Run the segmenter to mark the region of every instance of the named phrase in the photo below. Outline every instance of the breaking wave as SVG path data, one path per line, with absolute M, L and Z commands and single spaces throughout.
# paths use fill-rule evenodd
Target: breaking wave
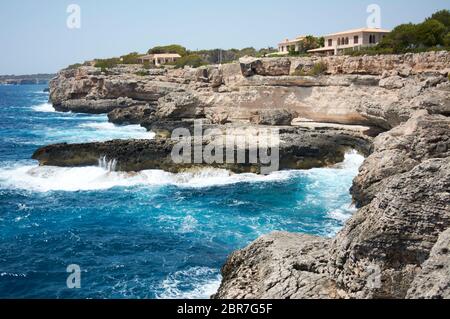
M 208 299 L 217 292 L 221 282 L 221 277 L 217 270 L 205 267 L 193 267 L 186 270 L 177 272 L 167 277 L 161 284 L 161 289 L 163 292 L 157 295 L 157 299 Z
M 52 104 L 50 103 L 45 103 L 37 105 L 36 105 L 32 107 L 33 110 L 37 112 L 48 113 L 55 113 L 56 111 Z
M 278 171 L 266 176 L 253 174 L 234 174 L 224 169 L 205 168 L 174 174 L 159 170 L 147 170 L 136 173 L 114 172 L 117 162 L 112 159 L 99 159 L 99 167 L 88 167 L 66 168 L 46 166 L 26 165 L 0 168 L 0 187 L 22 189 L 39 192 L 58 191 L 75 191 L 102 190 L 117 187 L 150 186 L 164 186 L 171 185 L 186 188 L 200 188 L 227 185 L 241 183 L 269 182 L 284 181 L 300 175 L 305 174 L 315 181 L 310 187 L 317 189 L 317 193 L 334 184 L 338 187 L 343 184 L 338 181 L 345 176 L 352 176 L 349 171 L 357 171 L 364 158 L 356 153 L 347 153 L 345 162 L 336 168 L 325 168 L 306 171 Z M 321 195 L 332 198 L 335 191 L 332 187 L 328 192 Z

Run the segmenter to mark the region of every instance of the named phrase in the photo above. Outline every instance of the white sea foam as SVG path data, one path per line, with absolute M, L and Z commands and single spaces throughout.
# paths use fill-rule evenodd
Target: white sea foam
M 252 174 L 232 174 L 226 170 L 212 169 L 206 169 L 189 172 L 174 174 L 158 170 L 149 170 L 136 173 L 114 172 L 109 169 L 110 164 L 102 167 L 65 168 L 46 166 L 41 167 L 29 165 L 10 168 L 0 168 L 0 187 L 22 189 L 40 192 L 57 191 L 76 191 L 103 190 L 115 187 L 150 186 L 163 186 L 172 185 L 187 188 L 199 188 L 231 184 L 242 182 L 264 182 L 285 179 L 289 177 L 289 172 L 278 172 L 268 176 L 260 176 Z
M 37 112 L 48 113 L 52 113 L 56 112 L 56 111 L 52 104 L 48 103 L 44 103 L 42 104 L 33 106 L 32 109 Z
M 327 214 L 329 218 L 334 219 L 340 221 L 344 223 L 349 220 L 356 211 L 356 208 L 353 206 L 347 206 L 349 207 L 344 207 L 334 210 L 331 211 Z
M 356 154 L 348 154 L 342 168 L 328 168 L 305 171 L 279 171 L 266 176 L 253 174 L 234 174 L 226 170 L 210 168 L 199 169 L 182 173 L 174 174 L 158 170 L 148 170 L 136 173 L 114 172 L 113 169 L 116 164 L 113 159 L 101 159 L 99 167 L 66 168 L 43 166 L 24 165 L 0 168 L 0 187 L 22 189 L 40 192 L 57 191 L 81 191 L 109 189 L 115 187 L 154 186 L 163 186 L 172 185 L 184 188 L 200 188 L 229 185 L 240 183 L 251 183 L 278 182 L 285 181 L 300 174 L 308 174 L 312 182 L 308 187 L 321 191 L 325 185 L 330 188 L 329 194 L 330 198 L 336 193 L 333 187 L 341 187 L 343 177 L 354 178 L 347 170 L 357 171 L 362 157 Z
M 179 271 L 169 276 L 161 283 L 162 293 L 156 296 L 159 299 L 208 299 L 217 292 L 221 282 L 221 277 L 218 270 L 205 267 L 193 267 L 183 271 Z
M 131 138 L 138 139 L 152 139 L 155 137 L 155 133 L 149 132 L 144 128 L 138 125 L 133 125 L 119 126 L 112 123 L 106 122 L 91 122 L 87 123 L 83 123 L 78 126 L 83 129 L 88 129 L 100 133 L 102 136 L 109 137 L 109 139 L 127 139 Z
M 180 230 L 181 233 L 192 233 L 196 228 L 198 224 L 198 222 L 195 218 L 190 215 L 189 215 L 185 217 L 181 225 Z

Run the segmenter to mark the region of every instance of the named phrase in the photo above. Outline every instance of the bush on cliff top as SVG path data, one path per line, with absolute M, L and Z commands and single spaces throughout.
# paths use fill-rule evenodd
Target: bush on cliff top
M 298 76 L 318 76 L 324 74 L 327 70 L 328 69 L 327 65 L 323 62 L 318 62 L 313 65 L 312 69 L 308 71 L 300 70 L 299 71 L 295 71 L 293 75 Z
M 119 58 L 111 58 L 109 59 L 101 59 L 95 60 L 95 67 L 103 69 L 102 70 L 102 72 L 104 72 L 108 69 L 115 67 L 122 62 L 120 60 Z
M 175 63 L 175 67 L 178 68 L 184 68 L 185 66 L 189 66 L 195 68 L 202 66 L 207 64 L 200 56 L 195 54 L 190 54 L 192 55 L 188 55 L 181 58 Z
M 71 65 L 70 65 L 65 69 L 70 70 L 72 70 L 77 69 L 82 66 L 84 65 L 80 63 L 76 63 Z
M 148 54 L 154 54 L 171 53 L 178 54 L 183 57 L 183 56 L 187 56 L 188 52 L 186 48 L 180 45 L 174 44 L 166 46 L 159 46 L 152 48 L 148 50 Z
M 126 55 L 121 56 L 120 58 L 121 62 L 119 63 L 126 64 L 139 64 L 139 62 L 138 60 L 141 55 L 140 54 L 136 52 L 133 52 Z
M 418 24 L 409 23 L 400 25 L 396 27 L 387 35 L 383 39 L 377 46 L 371 48 L 367 48 L 357 51 L 349 50 L 345 53 L 350 55 L 377 54 L 398 54 L 412 52 L 423 52 L 433 50 L 449 50 L 450 42 L 450 10 L 442 10 L 437 12 L 423 22 Z

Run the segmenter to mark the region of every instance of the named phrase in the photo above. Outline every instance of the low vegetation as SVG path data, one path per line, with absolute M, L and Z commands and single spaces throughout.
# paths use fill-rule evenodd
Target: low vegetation
M 95 62 L 94 66 L 98 68 L 101 68 L 102 72 L 106 72 L 108 69 L 116 67 L 117 65 L 121 63 L 120 59 L 118 58 L 111 58 L 109 59 L 99 59 L 95 60 Z
M 76 63 L 71 65 L 70 65 L 65 69 L 70 70 L 72 70 L 77 69 L 82 66 L 84 65 L 80 63 Z
M 298 51 L 296 51 L 294 47 L 291 47 L 289 54 L 291 56 L 300 56 L 307 55 L 309 50 L 316 49 L 324 46 L 325 42 L 324 38 L 322 37 L 315 37 L 311 35 L 309 35 L 303 40 L 298 43 Z
M 382 41 L 377 46 L 369 48 L 362 49 L 358 51 L 348 50 L 345 54 L 352 55 L 361 55 L 390 54 L 413 53 L 441 50 L 450 50 L 450 10 L 442 10 L 435 13 L 423 22 L 418 24 L 409 23 L 400 25 L 393 29 L 391 33 L 384 37 Z
M 191 54 L 184 56 L 181 58 L 174 64 L 176 68 L 184 68 L 185 66 L 189 66 L 195 68 L 208 64 L 202 59 L 202 57 L 196 54 Z
M 139 57 L 141 56 L 143 56 L 136 52 L 133 52 L 126 55 L 121 56 L 120 59 L 120 63 L 123 64 L 138 64 L 139 62 Z
M 148 50 L 148 54 L 156 54 L 169 53 L 178 54 L 183 57 L 189 54 L 187 49 L 184 47 L 180 45 L 174 44 L 166 46 L 157 46 L 152 48 Z
M 317 62 L 319 63 L 315 63 L 311 69 L 306 71 L 305 70 L 301 70 L 295 71 L 293 75 L 298 76 L 318 76 L 324 74 L 327 70 L 327 65 L 323 62 Z

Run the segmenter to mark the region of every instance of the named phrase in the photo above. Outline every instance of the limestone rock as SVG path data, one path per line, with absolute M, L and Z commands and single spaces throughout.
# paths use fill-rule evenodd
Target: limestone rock
M 289 110 L 284 109 L 278 110 L 273 110 L 267 109 L 269 110 L 264 110 L 256 112 L 254 117 L 252 119 L 252 123 L 262 125 L 272 125 L 274 126 L 279 125 L 285 125 L 289 126 L 297 115 L 297 113 Z
M 110 112 L 108 115 L 109 122 L 122 125 L 127 124 L 140 124 L 146 121 L 150 120 L 151 117 L 154 117 L 155 107 L 148 105 L 140 105 L 124 108 L 117 108 Z
M 399 76 L 393 76 L 391 77 L 384 78 L 379 82 L 380 87 L 388 89 L 400 89 L 404 87 L 405 86 L 405 82 L 403 78 Z
M 360 170 L 359 174 L 355 179 L 352 189 L 352 193 L 356 202 L 359 206 L 363 206 L 371 202 L 374 197 L 378 194 L 383 185 L 392 176 L 409 171 L 416 166 L 422 161 L 432 158 L 444 158 L 450 156 L 450 139 L 449 135 L 450 127 L 450 121 L 448 117 L 437 115 L 431 116 L 425 111 L 419 111 L 407 122 L 386 133 L 382 134 L 375 139 L 373 148 L 373 154 L 367 158 Z
M 275 59 L 265 58 L 267 59 L 262 59 L 247 57 L 239 59 L 242 74 L 246 77 L 255 75 L 268 76 L 281 76 L 290 74 L 291 62 L 288 58 Z
M 332 257 L 330 265 L 332 270 L 331 278 L 335 278 L 340 287 L 356 298 L 405 298 L 408 291 L 421 266 L 429 257 L 431 250 L 436 243 L 441 233 L 450 227 L 450 194 L 448 187 L 450 183 L 450 161 L 446 158 L 427 160 L 405 173 L 399 174 L 385 182 L 372 202 L 357 212 L 350 220 L 333 242 L 331 253 Z
M 204 107 L 196 97 L 192 94 L 188 92 L 175 92 L 166 95 L 159 100 L 156 113 L 156 116 L 160 118 L 180 119 L 187 118 L 198 118 L 203 116 L 204 112 Z
M 262 237 L 243 250 L 233 253 L 228 260 L 222 270 L 223 282 L 218 292 L 214 297 L 220 299 L 267 299 L 322 298 L 326 299 L 338 297 L 337 285 L 326 275 L 327 269 L 329 240 L 313 236 L 276 232 Z
M 450 229 L 440 234 L 438 241 L 433 248 L 429 258 L 422 266 L 415 278 L 408 293 L 407 298 L 414 299 L 450 299 Z
M 178 172 L 186 168 L 205 166 L 211 166 L 230 170 L 237 173 L 247 172 L 260 173 L 263 166 L 260 161 L 256 163 L 250 163 L 248 155 L 245 163 L 225 163 L 226 149 L 222 151 L 224 158 L 219 163 L 208 164 L 205 160 L 201 163 L 186 163 L 182 165 L 174 162 L 171 157 L 171 153 L 177 140 L 171 140 L 173 130 L 179 128 L 188 129 L 192 137 L 194 124 L 193 120 L 160 122 L 152 119 L 149 123 L 148 128 L 157 134 L 159 142 L 155 143 L 145 141 L 113 141 L 105 143 L 65 144 L 51 145 L 38 149 L 33 156 L 41 165 L 67 167 L 89 166 L 94 165 L 99 158 L 105 156 L 110 159 L 117 159 L 117 170 L 122 171 L 138 171 L 152 169 L 161 169 L 171 172 Z M 272 145 L 279 147 L 280 160 L 276 169 L 307 169 L 332 165 L 343 161 L 346 152 L 350 149 L 355 149 L 365 152 L 370 144 L 371 139 L 358 133 L 342 130 L 326 130 L 310 131 L 306 129 L 291 127 L 277 127 L 280 131 L 279 143 Z M 250 143 L 235 145 L 235 151 L 241 151 L 248 153 L 257 143 L 251 141 L 255 139 L 254 130 L 261 128 L 257 126 L 248 131 L 250 125 L 236 124 L 238 125 L 221 126 L 204 124 L 203 130 L 212 128 L 217 130 L 221 133 L 212 139 L 203 138 L 201 146 L 205 148 L 209 145 L 214 146 L 216 142 L 228 138 L 235 140 L 247 139 Z M 223 143 L 216 146 L 223 148 L 227 145 Z M 163 164 L 158 164 L 158 157 Z
M 112 111 L 116 109 L 127 108 L 140 103 L 128 98 L 118 98 L 116 99 L 98 99 L 100 100 L 77 99 L 65 100 L 60 104 L 55 106 L 56 111 L 68 112 L 81 113 L 100 114 L 107 113 Z

